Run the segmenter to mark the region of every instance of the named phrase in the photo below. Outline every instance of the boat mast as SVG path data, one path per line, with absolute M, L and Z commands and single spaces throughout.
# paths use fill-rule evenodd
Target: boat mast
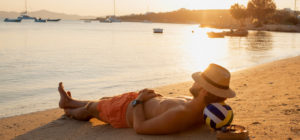
M 297 11 L 297 0 L 295 0 L 295 4 L 294 9 L 296 13 Z
M 294 0 L 294 13 L 296 17 L 297 15 L 297 0 Z
M 27 0 L 25 0 L 25 14 L 27 14 Z
M 115 11 L 115 0 L 114 1 L 114 18 L 116 16 Z
M 147 0 L 147 7 L 146 11 L 147 9 L 146 14 L 149 12 L 149 4 Z

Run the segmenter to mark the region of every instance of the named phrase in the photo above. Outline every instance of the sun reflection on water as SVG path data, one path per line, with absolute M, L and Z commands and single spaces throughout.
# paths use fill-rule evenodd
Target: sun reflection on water
M 206 32 L 212 31 L 214 29 L 205 28 L 201 29 L 194 26 L 193 26 L 188 30 L 191 30 L 191 32 L 185 32 L 184 37 L 184 44 L 182 44 L 182 50 L 178 50 L 183 52 L 184 57 L 186 64 L 187 62 L 186 68 L 189 72 L 202 71 L 211 63 L 222 64 L 222 61 L 219 61 L 221 56 L 226 56 L 228 50 L 227 49 L 226 45 L 228 42 L 228 40 L 223 38 L 208 38 Z

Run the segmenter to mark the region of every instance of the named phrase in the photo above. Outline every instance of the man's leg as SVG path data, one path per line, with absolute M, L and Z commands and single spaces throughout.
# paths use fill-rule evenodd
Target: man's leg
M 93 102 L 89 102 L 86 104 L 87 105 L 82 107 L 71 109 L 67 109 L 69 108 L 64 109 L 65 112 L 67 116 L 68 116 L 75 119 L 80 120 L 86 121 L 94 117 L 100 120 L 99 115 L 98 108 L 97 110 L 98 102 L 95 102 L 91 101 Z
M 79 120 L 88 120 L 92 118 L 93 117 L 100 119 L 99 117 L 99 113 L 97 108 L 98 104 L 99 101 L 84 101 L 76 100 L 71 97 L 71 93 L 68 91 L 67 93 L 64 89 L 62 82 L 60 82 L 59 85 L 58 90 L 60 94 L 61 99 L 60 97 L 59 106 L 61 108 L 65 110 L 66 115 L 72 118 Z

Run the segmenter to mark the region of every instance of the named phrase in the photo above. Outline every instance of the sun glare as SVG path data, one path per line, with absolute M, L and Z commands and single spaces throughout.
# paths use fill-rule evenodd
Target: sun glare
M 231 5 L 235 4 L 233 3 L 237 3 L 241 4 L 246 5 L 248 1 L 246 0 L 208 0 L 204 1 L 200 0 L 189 0 L 189 2 L 188 0 L 184 6 L 185 8 L 190 9 L 196 9 L 194 10 L 199 9 L 229 9 Z
M 187 71 L 191 72 L 200 71 L 198 70 L 202 71 L 211 63 L 223 64 L 222 60 L 219 60 L 221 56 L 226 56 L 227 50 L 228 52 L 227 47 L 224 46 L 226 45 L 228 40 L 224 39 L 218 39 L 208 38 L 206 32 L 215 31 L 216 31 L 216 29 L 204 28 L 199 29 L 198 26 L 190 26 L 190 28 L 185 30 L 189 30 L 192 32 L 185 32 L 184 35 L 184 43 L 181 48 L 184 55 L 183 57 L 185 64 L 184 68 L 185 67 Z

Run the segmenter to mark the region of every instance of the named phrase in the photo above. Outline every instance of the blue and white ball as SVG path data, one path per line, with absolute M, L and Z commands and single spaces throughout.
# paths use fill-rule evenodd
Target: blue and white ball
M 230 106 L 224 103 L 213 103 L 208 105 L 207 105 L 204 110 L 204 120 L 207 125 L 211 128 L 215 130 L 221 129 L 223 126 L 227 126 L 230 125 L 233 119 L 233 112 Z

